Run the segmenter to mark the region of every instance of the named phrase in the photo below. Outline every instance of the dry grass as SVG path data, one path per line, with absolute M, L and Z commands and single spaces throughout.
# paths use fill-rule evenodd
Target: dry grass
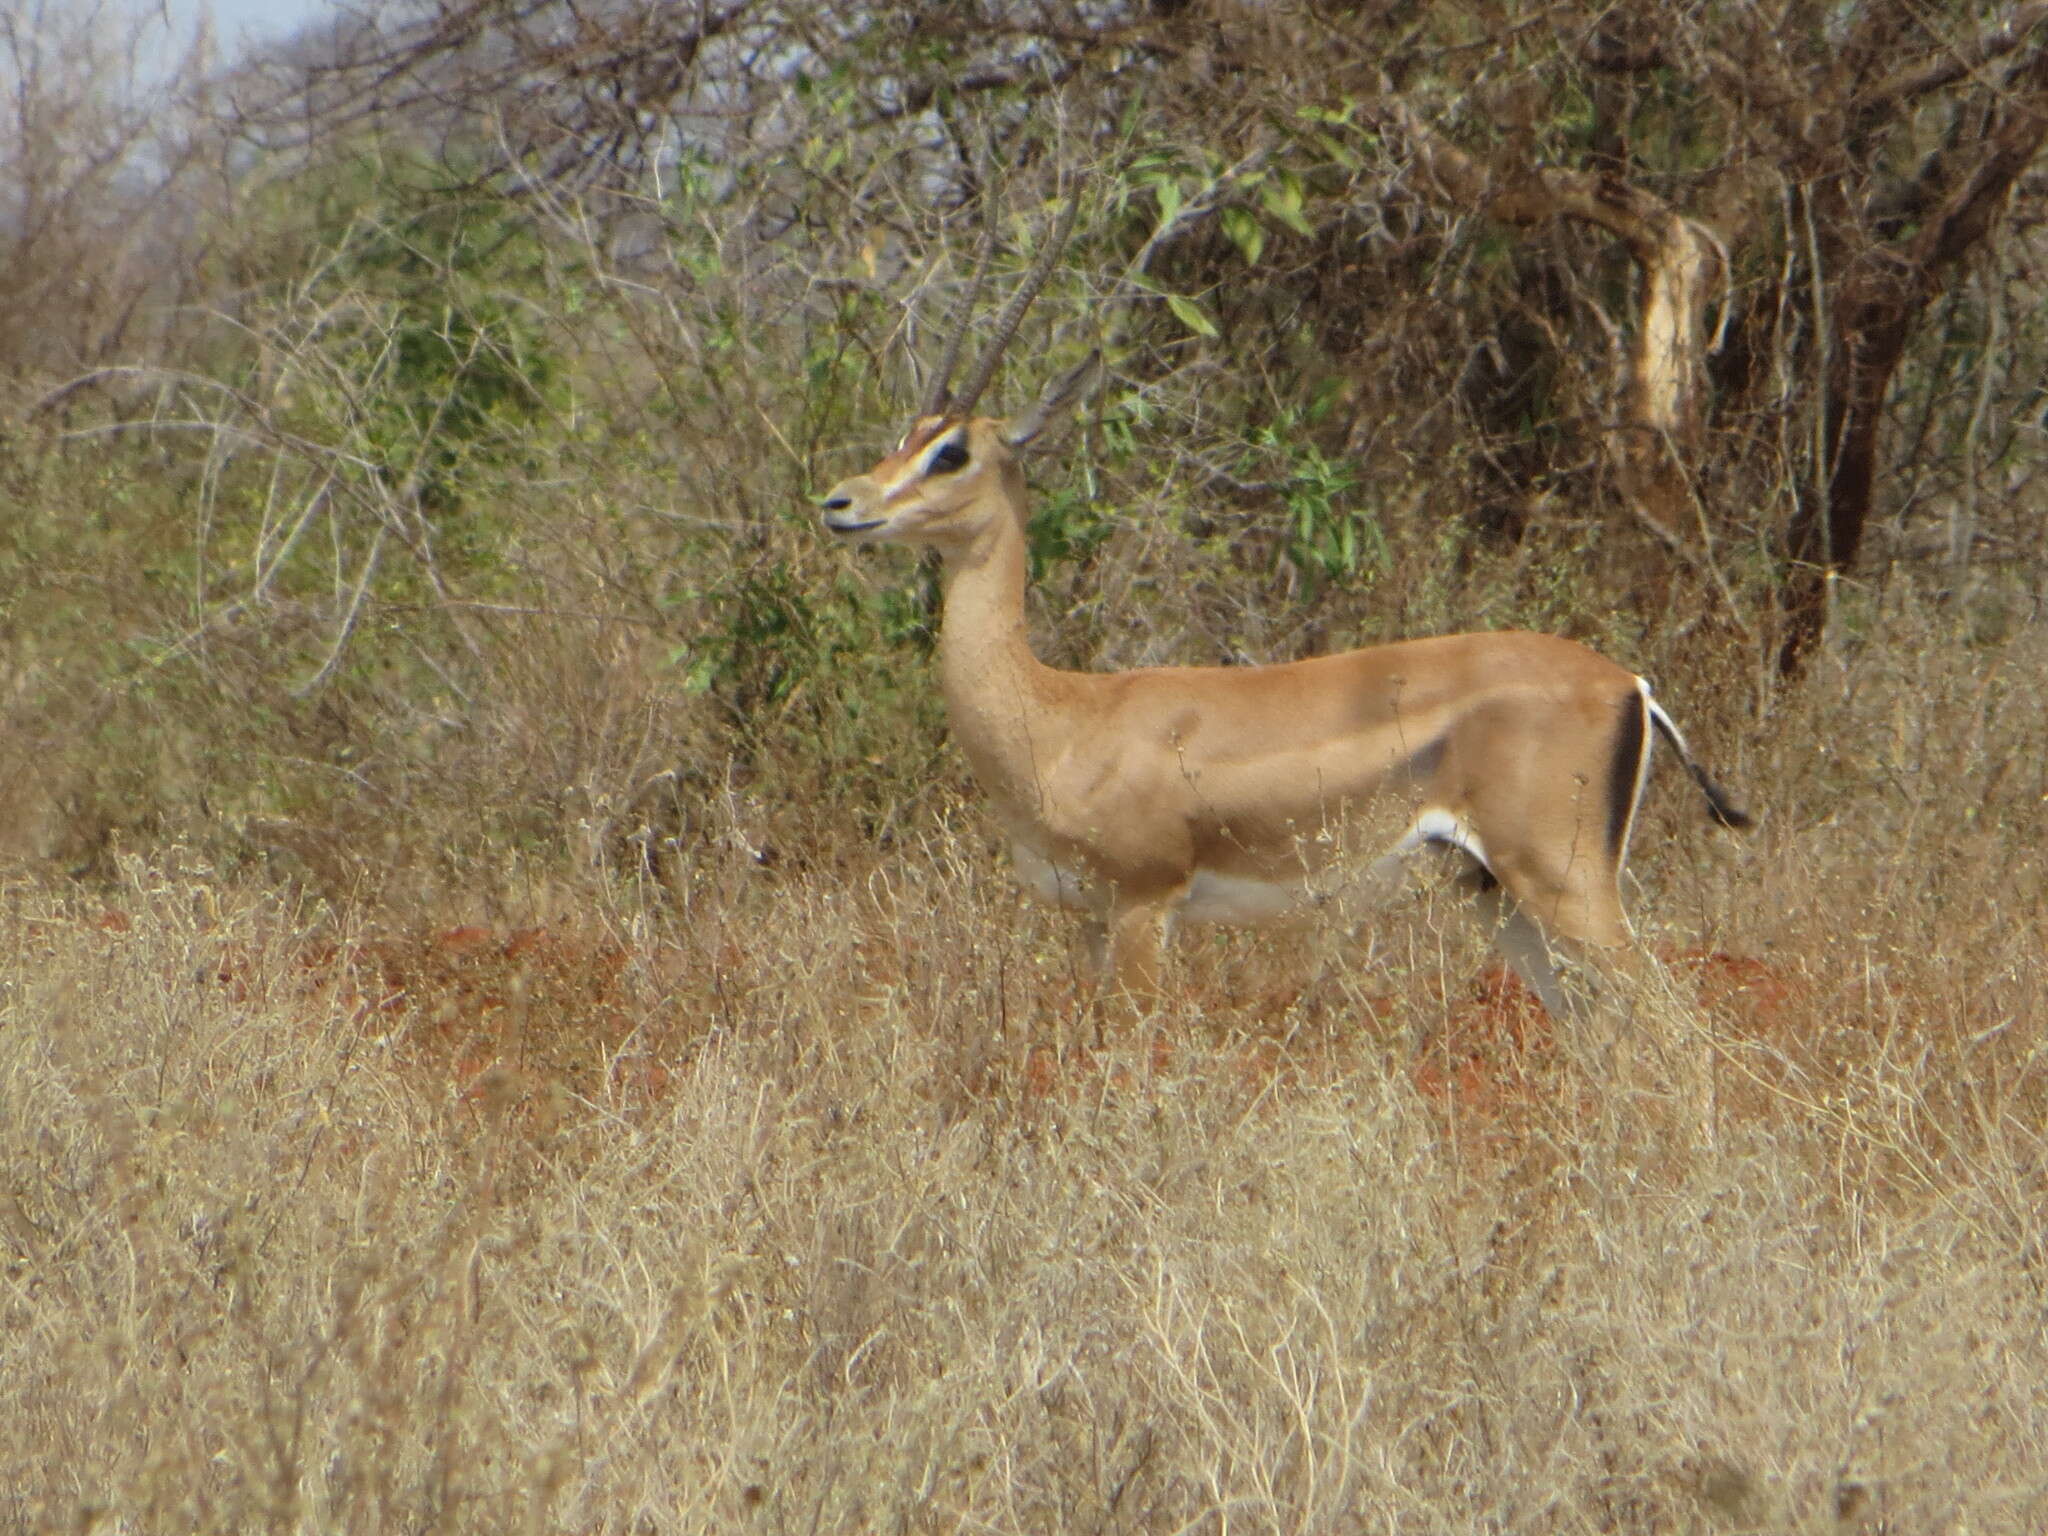
M 1771 820 L 1748 845 L 1709 839 L 1665 783 L 1642 846 L 1655 937 L 1696 954 L 1673 970 L 1701 1002 L 1648 1007 L 1616 1059 L 1546 1032 L 1484 986 L 1466 927 L 1427 895 L 1370 936 L 1370 966 L 1333 934 L 1289 946 L 1231 936 L 1191 946 L 1184 999 L 1156 1037 L 1098 1041 L 1074 1004 L 1074 957 L 1059 921 L 1019 902 L 969 817 L 891 848 L 761 866 L 740 851 L 762 828 L 691 843 L 659 902 L 560 898 L 545 926 L 367 932 L 167 854 L 129 863 L 104 897 L 11 887 L 0 964 L 0 1526 L 76 1530 L 1965 1532 L 2037 1529 L 2048 1516 L 2048 1350 L 2043 1343 L 2041 727 L 2024 700 L 2043 637 L 2024 630 L 1994 654 L 1877 643 L 1782 704 L 1741 773 Z M 1665 1067 L 1704 1045 L 1713 1064 L 1713 1124 L 1694 1127 Z
M 1197 937 L 1156 1026 L 1105 1039 L 1086 1009 L 1073 934 L 1016 894 L 937 728 L 913 568 L 823 547 L 803 502 L 899 428 L 904 362 L 965 286 L 971 231 L 877 138 L 854 166 L 651 187 L 660 247 L 623 274 L 586 208 L 435 193 L 348 135 L 229 189 L 213 115 L 114 92 L 120 30 L 43 5 L 85 42 L 53 52 L 0 166 L 57 212 L 0 255 L 0 287 L 32 321 L 0 345 L 0 672 L 0 1533 L 305 1531 L 1947 1533 L 2048 1530 L 2044 1171 L 2048 760 L 2031 480 L 1992 481 L 2034 439 L 2036 350 L 2014 286 L 2009 368 L 1960 390 L 1962 359 L 1997 356 L 1960 303 L 1902 377 L 1891 551 L 1982 544 L 1962 598 L 1845 580 L 1836 646 L 1790 694 L 1730 658 L 1764 656 L 1788 492 L 1812 406 L 1720 422 L 1701 470 L 1714 580 L 1675 569 L 1612 499 L 1586 433 L 1613 416 L 1602 298 L 1513 362 L 1548 398 L 1470 385 L 1581 238 L 1508 263 L 1476 223 L 1418 224 L 1405 162 L 1359 173 L 1325 235 L 1248 267 L 1222 238 L 1165 255 L 1155 278 L 1185 294 L 1230 285 L 1229 346 L 1199 348 L 1165 309 L 1121 334 L 1121 380 L 1041 473 L 1059 538 L 1036 608 L 1045 655 L 1074 666 L 1264 658 L 1452 628 L 1559 628 L 1649 672 L 1714 766 L 1766 819 L 1746 843 L 1709 833 L 1667 766 L 1637 840 L 1641 912 L 1676 991 L 1555 1030 L 1494 976 L 1448 891 L 1425 889 L 1365 933 Z M 1104 208 L 1018 342 L 1015 393 L 1097 338 L 1115 273 L 1154 236 L 1158 189 L 1101 146 Z M 1377 556 L 1318 587 L 1286 546 L 1299 517 L 1355 519 Z M 523 373 L 468 384 L 381 363 L 438 334 Z M 857 144 L 836 87 L 773 114 L 777 143 Z M 903 218 L 913 279 L 876 276 L 874 232 Z M 852 210 L 764 240 L 787 204 Z M 477 265 L 448 222 L 508 237 Z

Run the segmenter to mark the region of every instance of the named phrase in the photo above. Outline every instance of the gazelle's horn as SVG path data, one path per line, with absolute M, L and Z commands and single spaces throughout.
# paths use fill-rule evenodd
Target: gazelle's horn
M 931 416 L 947 414 L 951 403 L 948 383 L 955 368 L 985 282 L 996 238 L 996 224 L 994 194 L 992 188 L 983 191 L 983 229 L 970 281 L 955 324 L 933 377 L 931 391 L 922 415 Z
M 1076 176 L 1054 228 L 1024 280 L 999 317 L 993 335 L 969 384 L 950 405 L 952 412 L 963 415 L 970 413 L 992 378 L 1025 313 L 1045 283 L 1070 236 L 1078 214 L 1083 180 Z

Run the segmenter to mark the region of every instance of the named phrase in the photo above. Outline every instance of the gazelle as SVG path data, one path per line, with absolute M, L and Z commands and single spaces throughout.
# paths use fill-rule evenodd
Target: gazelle
M 1724 827 L 1749 823 L 1698 763 L 1645 680 L 1573 641 L 1537 633 L 1456 633 L 1274 665 L 1065 672 L 1039 662 L 1026 634 L 1027 490 L 1019 459 L 1085 392 L 1095 357 L 1056 382 L 1029 412 L 1005 423 L 972 412 L 1071 226 L 1072 204 L 1000 320 L 970 384 L 955 398 L 946 386 L 961 338 L 953 337 L 928 404 L 892 452 L 822 498 L 824 527 L 850 542 L 933 546 L 943 559 L 939 670 L 952 730 L 1009 839 L 1021 878 L 1045 897 L 1087 910 L 1101 925 L 1113 982 L 1140 1000 L 1157 993 L 1163 944 L 1174 919 L 1256 923 L 1397 879 L 1409 855 L 1435 844 L 1459 855 L 1491 910 L 1502 954 L 1554 1014 L 1567 1007 L 1549 946 L 1615 949 L 1630 939 L 1617 885 L 1657 734 L 1667 738 Z

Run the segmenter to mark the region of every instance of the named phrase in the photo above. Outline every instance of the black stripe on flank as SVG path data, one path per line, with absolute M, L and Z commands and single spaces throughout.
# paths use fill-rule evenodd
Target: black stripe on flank
M 1633 689 L 1623 697 L 1607 787 L 1608 799 L 1607 847 L 1610 858 L 1618 859 L 1623 852 L 1640 789 L 1647 710 L 1640 693 Z
M 1399 770 L 1411 781 L 1423 780 L 1435 774 L 1442 762 L 1448 746 L 1448 734 L 1439 736 L 1410 755 Z

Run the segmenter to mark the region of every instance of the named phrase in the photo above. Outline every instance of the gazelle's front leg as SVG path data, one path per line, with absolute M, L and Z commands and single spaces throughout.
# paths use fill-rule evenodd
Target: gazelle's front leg
M 1119 889 L 1107 918 L 1107 979 L 1110 987 L 1139 1012 L 1151 1009 L 1160 999 L 1164 952 L 1173 913 L 1182 893 L 1177 889 L 1137 893 Z
M 1085 920 L 1082 931 L 1082 940 L 1089 985 L 1099 988 L 1110 976 L 1110 956 L 1108 917 L 1101 915 L 1092 915 Z

